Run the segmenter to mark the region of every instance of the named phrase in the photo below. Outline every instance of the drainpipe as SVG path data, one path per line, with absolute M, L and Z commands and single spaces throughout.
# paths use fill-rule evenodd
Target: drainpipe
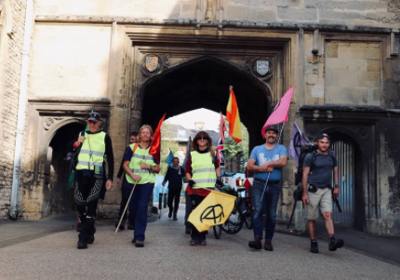
M 22 61 L 20 79 L 20 85 L 18 115 L 16 135 L 15 149 L 13 173 L 10 213 L 10 218 L 17 219 L 18 215 L 18 197 L 19 191 L 22 149 L 24 135 L 27 92 L 28 78 L 28 71 L 30 51 L 30 41 L 32 33 L 33 17 L 33 4 L 34 0 L 27 0 L 26 15 L 25 19 L 24 36 L 22 56 Z

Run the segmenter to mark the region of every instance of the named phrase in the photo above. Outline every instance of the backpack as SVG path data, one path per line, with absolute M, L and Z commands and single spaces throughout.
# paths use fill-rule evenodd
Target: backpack
M 295 185 L 297 185 L 301 184 L 303 175 L 303 166 L 305 158 L 307 154 L 312 153 L 313 154 L 311 162 L 310 173 L 311 171 L 313 162 L 316 160 L 317 151 L 318 145 L 317 147 L 317 143 L 313 142 L 305 144 L 301 148 L 301 149 L 297 171 L 295 174 Z M 333 162 L 335 162 L 335 158 L 331 149 L 328 149 L 328 152 L 331 157 Z

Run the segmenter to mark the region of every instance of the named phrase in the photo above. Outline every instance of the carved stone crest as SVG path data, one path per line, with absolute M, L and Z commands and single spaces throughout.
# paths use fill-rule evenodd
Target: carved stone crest
M 256 69 L 257 73 L 261 76 L 265 76 L 268 73 L 269 69 L 269 61 L 267 60 L 257 60 L 256 63 Z
M 145 58 L 145 68 L 151 73 L 155 72 L 159 67 L 159 57 L 155 55 L 147 55 Z

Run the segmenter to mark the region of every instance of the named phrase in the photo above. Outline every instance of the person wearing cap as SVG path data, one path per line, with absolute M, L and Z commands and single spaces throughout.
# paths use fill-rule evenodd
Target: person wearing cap
M 329 239 L 329 251 L 335 251 L 345 245 L 342 239 L 335 239 L 334 232 L 334 228 L 332 216 L 332 193 L 331 189 L 332 175 L 332 169 L 334 176 L 334 182 L 333 195 L 338 198 L 339 192 L 338 163 L 334 152 L 330 150 L 331 138 L 328 134 L 324 133 L 317 136 L 317 151 L 309 153 L 305 156 L 303 164 L 303 174 L 302 181 L 303 191 L 302 200 L 307 209 L 308 229 L 311 241 L 311 247 L 310 252 L 315 253 L 319 253 L 318 244 L 316 240 L 315 220 L 319 218 L 321 211 L 324 218 L 325 226 Z
M 253 218 L 253 224 L 254 240 L 248 243 L 249 247 L 257 250 L 262 249 L 263 229 L 263 218 L 264 206 L 266 210 L 265 239 L 264 249 L 268 251 L 273 251 L 272 241 L 275 229 L 277 204 L 281 190 L 281 185 L 282 167 L 286 166 L 287 162 L 287 149 L 282 145 L 278 144 L 278 130 L 277 126 L 270 126 L 265 129 L 266 143 L 255 147 L 252 151 L 249 158 L 247 166 L 247 170 L 254 173 L 253 194 L 252 202 L 254 207 Z
M 77 185 L 74 192 L 74 198 L 82 225 L 82 229 L 79 234 L 78 249 L 86 249 L 88 244 L 94 243 L 95 221 L 98 201 L 103 183 L 102 181 L 106 179 L 105 190 L 111 190 L 114 171 L 114 159 L 111 139 L 108 134 L 100 130 L 102 123 L 100 114 L 92 111 L 86 118 L 87 127 L 87 131 L 81 132 L 77 141 L 73 143 L 74 148 L 79 149 L 78 160 L 76 167 L 76 173 Z M 107 159 L 108 173 L 106 178 L 105 171 L 105 159 Z

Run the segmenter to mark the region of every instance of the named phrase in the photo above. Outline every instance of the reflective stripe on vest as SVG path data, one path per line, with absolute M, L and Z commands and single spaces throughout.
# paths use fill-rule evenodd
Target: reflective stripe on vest
M 149 155 L 150 148 L 144 149 L 143 150 L 139 145 L 136 150 L 133 154 L 129 163 L 129 169 L 136 175 L 142 176 L 141 177 L 137 184 L 155 183 L 156 179 L 155 174 L 146 169 L 146 170 L 141 169 L 140 165 L 143 161 L 146 165 L 153 166 L 157 165 L 155 164 L 153 156 Z M 128 183 L 132 184 L 136 183 L 136 181 L 130 176 L 126 173 L 126 179 Z M 128 145 L 132 151 L 135 144 Z
M 191 152 L 192 170 L 192 180 L 196 182 L 196 186 L 192 189 L 209 188 L 214 188 L 216 183 L 217 176 L 216 175 L 215 166 L 213 162 L 212 157 L 210 153 L 199 153 L 196 151 Z
M 76 166 L 76 170 L 94 170 L 94 166 L 101 166 L 103 165 L 105 150 L 105 140 L 106 132 L 100 132 L 93 134 L 89 134 L 85 132 L 85 140 L 82 145 L 80 152 L 78 156 L 78 162 Z

